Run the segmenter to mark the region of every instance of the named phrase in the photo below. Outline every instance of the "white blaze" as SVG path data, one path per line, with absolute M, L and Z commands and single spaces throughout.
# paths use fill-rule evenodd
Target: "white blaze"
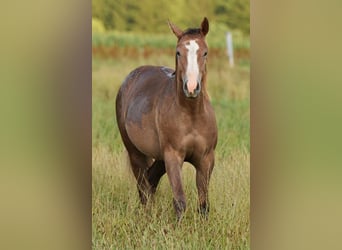
M 188 80 L 187 87 L 190 93 L 193 93 L 196 88 L 197 84 L 197 80 L 199 72 L 199 68 L 197 60 L 197 50 L 200 48 L 195 40 L 190 40 L 189 44 L 184 46 L 186 47 L 188 51 L 187 56 L 187 61 L 188 63 L 186 73 Z

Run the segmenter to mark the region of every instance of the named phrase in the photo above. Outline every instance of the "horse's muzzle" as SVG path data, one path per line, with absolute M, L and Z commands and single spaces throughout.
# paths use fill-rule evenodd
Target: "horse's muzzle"
M 197 80 L 196 88 L 191 91 L 189 90 L 188 85 L 188 80 L 184 81 L 183 82 L 183 90 L 184 92 L 186 97 L 189 98 L 196 98 L 199 94 L 201 90 L 201 84 L 200 80 Z

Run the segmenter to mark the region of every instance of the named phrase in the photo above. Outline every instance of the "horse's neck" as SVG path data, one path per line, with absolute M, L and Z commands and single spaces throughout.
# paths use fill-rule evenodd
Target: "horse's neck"
M 188 111 L 192 114 L 200 113 L 204 111 L 204 107 L 206 99 L 208 99 L 208 97 L 205 86 L 205 77 L 203 80 L 202 85 L 202 89 L 198 97 L 194 98 L 187 98 L 184 93 L 182 80 L 177 78 L 175 78 L 176 82 L 176 94 L 177 104 L 182 107 Z

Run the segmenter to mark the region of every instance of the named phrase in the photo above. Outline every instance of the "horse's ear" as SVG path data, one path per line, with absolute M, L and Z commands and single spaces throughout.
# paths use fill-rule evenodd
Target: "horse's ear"
M 169 21 L 171 20 L 168 20 L 168 24 L 170 28 L 177 37 L 178 39 L 183 35 L 183 31 L 176 26 Z
M 203 36 L 206 36 L 207 32 L 208 34 L 209 28 L 209 23 L 207 18 L 205 16 L 201 24 L 201 34 L 202 32 Z

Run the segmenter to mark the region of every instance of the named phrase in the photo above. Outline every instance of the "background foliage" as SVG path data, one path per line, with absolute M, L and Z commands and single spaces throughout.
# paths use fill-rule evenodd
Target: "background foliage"
M 218 23 L 224 26 L 228 29 L 238 29 L 245 35 L 249 35 L 250 28 L 249 19 L 249 0 L 215 0 L 211 1 L 203 0 L 192 1 L 186 0 L 174 0 L 171 2 L 167 0 L 144 0 L 140 1 L 132 0 L 92 0 L 92 15 L 103 23 L 106 29 L 111 30 L 127 31 L 150 32 L 164 33 L 169 31 L 165 27 L 165 23 L 168 18 L 181 27 L 191 27 L 205 16 L 209 19 L 211 23 Z

